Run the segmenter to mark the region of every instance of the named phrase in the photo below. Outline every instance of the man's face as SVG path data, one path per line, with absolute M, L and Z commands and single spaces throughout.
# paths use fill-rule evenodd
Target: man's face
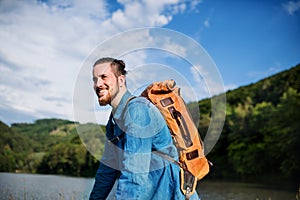
M 111 102 L 118 93 L 119 92 L 119 88 L 118 79 L 115 75 L 112 69 L 111 64 L 112 63 L 103 63 L 96 65 L 93 69 L 93 75 L 94 89 L 98 98 L 98 101 L 101 106 L 104 106 L 108 104 L 111 104 Z

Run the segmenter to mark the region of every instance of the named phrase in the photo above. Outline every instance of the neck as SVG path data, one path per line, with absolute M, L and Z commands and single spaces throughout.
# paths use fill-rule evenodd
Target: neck
M 118 106 L 123 96 L 126 92 L 127 91 L 126 87 L 122 87 L 122 89 L 121 87 L 118 93 L 115 97 L 111 102 L 111 106 L 113 109 L 113 111 L 116 110 L 116 109 Z

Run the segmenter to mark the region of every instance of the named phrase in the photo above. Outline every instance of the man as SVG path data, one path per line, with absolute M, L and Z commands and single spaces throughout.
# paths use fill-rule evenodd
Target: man
M 106 135 L 107 139 L 103 155 L 101 159 L 99 168 L 96 174 L 94 186 L 90 195 L 90 199 L 106 199 L 117 180 L 117 186 L 115 194 L 115 199 L 140 199 L 144 200 L 151 199 L 186 199 L 180 189 L 179 166 L 152 152 L 158 151 L 168 155 L 178 160 L 177 150 L 174 145 L 168 128 L 163 117 L 157 108 L 145 98 L 141 97 L 134 98 L 127 89 L 126 84 L 126 76 L 125 64 L 122 60 L 118 60 L 113 58 L 101 58 L 93 65 L 93 75 L 94 87 L 100 106 L 110 105 L 112 108 L 112 112 L 106 127 Z M 190 199 L 198 199 L 197 192 Z

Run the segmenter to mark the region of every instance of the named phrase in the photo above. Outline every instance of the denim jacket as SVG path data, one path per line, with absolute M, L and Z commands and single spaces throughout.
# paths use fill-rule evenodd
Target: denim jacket
M 130 100 L 131 94 L 127 91 L 124 95 L 115 111 L 113 111 L 106 127 L 106 140 L 104 152 L 100 162 L 100 165 L 95 177 L 95 183 L 90 196 L 90 200 L 99 199 L 106 199 L 112 188 L 116 180 L 118 180 L 115 196 L 116 200 L 127 199 L 143 200 L 154 199 L 163 199 L 167 200 L 176 199 L 186 199 L 180 189 L 180 183 L 179 166 L 152 152 L 159 151 L 169 155 L 177 160 L 178 156 L 176 148 L 173 144 L 169 130 L 162 115 L 156 107 L 146 99 L 142 97 L 138 97 Z M 190 199 L 199 199 L 196 191 Z

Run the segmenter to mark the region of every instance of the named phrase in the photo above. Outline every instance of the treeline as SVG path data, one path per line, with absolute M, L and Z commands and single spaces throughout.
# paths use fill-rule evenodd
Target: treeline
M 288 70 L 262 80 L 254 84 L 248 85 L 226 93 L 227 102 L 226 111 L 226 119 L 222 133 L 215 147 L 208 155 L 209 159 L 214 163 L 210 177 L 227 178 L 246 178 L 244 179 L 258 178 L 265 181 L 277 180 L 300 183 L 300 114 L 299 110 L 300 106 L 300 64 Z M 199 102 L 200 112 L 200 133 L 206 133 L 210 120 L 210 102 L 210 98 Z
M 1 137 L 0 144 L 1 148 L 0 157 L 0 171 L 5 172 L 21 172 L 32 173 L 55 174 L 60 174 L 76 176 L 94 176 L 96 170 L 98 166 L 98 161 L 88 152 L 77 134 L 77 127 L 84 126 L 67 120 L 55 119 L 42 119 L 30 124 L 24 123 L 13 124 L 9 127 L 0 121 L 0 129 Z M 93 135 L 98 135 L 102 133 L 93 133 Z
M 225 123 L 220 137 L 214 148 L 207 156 L 214 164 L 208 178 L 261 178 L 272 177 L 282 180 L 299 182 L 300 172 L 300 111 L 300 64 L 288 70 L 277 74 L 250 85 L 244 86 L 226 93 L 227 102 Z M 0 122 L 1 147 L 0 158 L 0 171 L 11 172 L 22 171 L 20 172 L 63 174 L 78 176 L 94 176 L 98 166 L 98 161 L 91 155 L 90 151 L 100 159 L 105 138 L 104 131 L 99 131 L 99 125 L 93 124 L 79 124 L 67 120 L 53 119 L 43 119 L 29 124 L 19 123 L 8 126 Z M 199 106 L 200 111 L 199 130 L 203 139 L 210 124 L 211 115 L 210 111 L 211 105 L 211 99 L 205 99 L 189 106 Z M 90 149 L 87 151 L 78 134 L 78 130 L 87 136 Z

